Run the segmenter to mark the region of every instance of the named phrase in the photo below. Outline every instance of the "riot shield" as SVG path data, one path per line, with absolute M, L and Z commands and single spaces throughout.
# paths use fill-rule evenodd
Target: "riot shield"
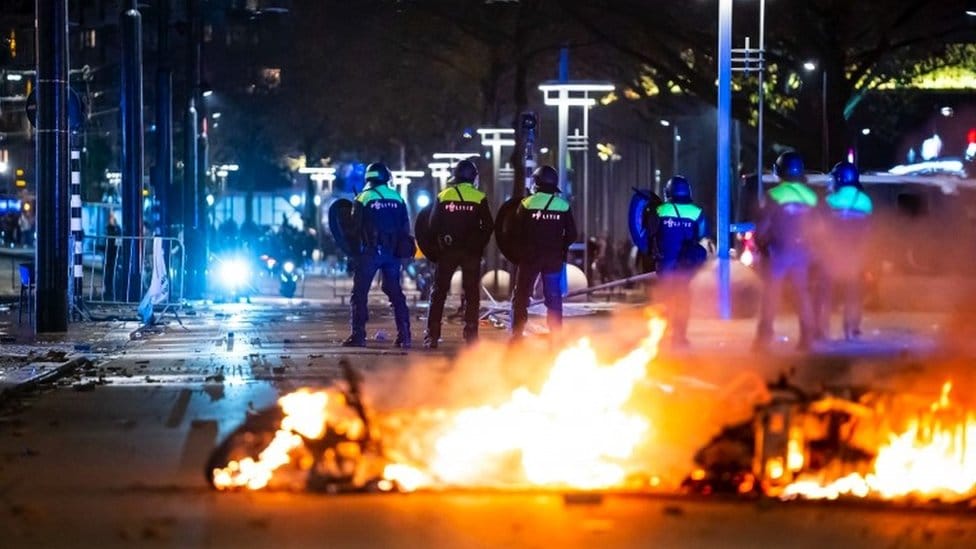
M 341 198 L 333 202 L 328 211 L 328 224 L 333 237 L 338 247 L 345 253 L 349 255 L 358 255 L 361 251 L 361 243 L 352 219 L 353 203 L 347 199 Z
M 519 246 L 517 244 L 517 240 L 521 235 L 517 234 L 517 229 L 515 226 L 515 215 L 521 200 L 514 198 L 510 198 L 502 204 L 497 213 L 494 226 L 496 243 L 503 256 L 509 261 L 516 264 L 520 262 Z
M 650 250 L 650 237 L 657 225 L 656 209 L 664 201 L 650 189 L 643 189 L 633 188 L 633 194 L 630 201 L 628 211 L 628 226 L 632 242 L 642 254 L 648 254 Z
M 435 237 L 430 228 L 430 217 L 433 211 L 433 204 L 429 204 L 418 212 L 414 227 L 414 233 L 418 247 L 427 259 L 436 263 L 438 259 L 439 248 Z

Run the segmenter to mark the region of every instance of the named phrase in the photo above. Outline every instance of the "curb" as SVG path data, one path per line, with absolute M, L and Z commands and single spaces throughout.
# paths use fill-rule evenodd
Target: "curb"
M 52 368 L 44 367 L 35 375 L 30 376 L 18 383 L 0 384 L 0 405 L 12 397 L 25 392 L 40 384 L 58 379 L 72 372 L 77 368 L 82 366 L 91 360 L 86 355 L 80 354 L 69 355 L 64 362 L 58 363 Z M 37 364 L 40 362 L 33 362 L 26 365 Z

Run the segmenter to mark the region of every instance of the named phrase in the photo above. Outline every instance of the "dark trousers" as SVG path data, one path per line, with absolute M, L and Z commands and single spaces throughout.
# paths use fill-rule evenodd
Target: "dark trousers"
M 449 254 L 441 257 L 435 266 L 435 271 L 429 306 L 429 313 L 425 338 L 434 341 L 440 338 L 444 306 L 454 272 L 460 267 L 462 276 L 463 305 L 464 309 L 464 328 L 463 333 L 465 340 L 470 342 L 477 338 L 480 307 L 480 255 L 470 254 Z
M 560 328 L 562 323 L 562 297 L 560 285 L 561 271 L 549 272 L 544 272 L 541 266 L 530 264 L 519 264 L 516 271 L 516 279 L 512 304 L 512 329 L 513 337 L 521 337 L 528 318 L 528 306 L 536 280 L 541 275 L 542 279 L 544 302 L 547 309 L 547 319 L 548 327 L 551 333 L 557 332 Z
M 857 272 L 840 275 L 830 276 L 825 273 L 820 273 L 814 300 L 814 308 L 816 319 L 816 327 L 823 336 L 829 336 L 829 325 L 835 291 L 839 294 L 842 304 L 843 334 L 846 339 L 852 338 L 859 334 L 863 310 L 863 282 L 861 274 Z
M 677 269 L 660 271 L 662 299 L 665 308 L 668 321 L 667 336 L 674 342 L 684 342 L 687 338 L 687 330 L 689 321 L 691 298 L 690 285 L 693 274 L 690 270 Z
M 801 343 L 808 343 L 813 339 L 815 327 L 814 313 L 809 288 L 809 279 L 811 264 L 809 254 L 802 252 L 772 254 L 768 261 L 765 285 L 762 298 L 760 317 L 756 335 L 757 341 L 766 342 L 773 336 L 773 324 L 780 302 L 785 281 L 789 278 L 795 294 L 797 311 L 799 319 Z
M 365 326 L 368 316 L 368 310 L 367 305 L 369 288 L 378 270 L 382 272 L 382 289 L 389 299 L 394 311 L 396 325 L 399 335 L 409 338 L 409 312 L 404 295 L 400 286 L 401 260 L 388 254 L 371 254 L 367 253 L 356 258 L 355 262 L 351 303 L 351 318 L 352 336 L 359 338 L 366 338 Z

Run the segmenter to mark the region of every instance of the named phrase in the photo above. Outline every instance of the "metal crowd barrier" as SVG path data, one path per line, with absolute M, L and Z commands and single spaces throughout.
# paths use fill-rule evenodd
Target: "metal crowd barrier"
M 155 304 L 155 308 L 164 310 L 182 306 L 184 294 L 184 272 L 185 250 L 181 238 L 173 237 L 146 236 L 134 237 L 124 236 L 86 235 L 83 241 L 83 287 L 81 301 L 86 305 L 137 306 L 148 291 L 153 278 L 154 262 L 154 240 L 161 243 L 165 267 L 163 271 L 168 281 L 168 296 Z M 136 276 L 126 276 L 130 258 L 137 258 L 133 266 L 139 270 Z

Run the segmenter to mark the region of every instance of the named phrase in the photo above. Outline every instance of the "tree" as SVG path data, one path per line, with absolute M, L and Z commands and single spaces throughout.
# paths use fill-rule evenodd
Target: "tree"
M 831 138 L 826 158 L 841 158 L 852 134 L 847 122 L 866 93 L 886 83 L 904 81 L 922 70 L 951 63 L 954 45 L 970 36 L 961 0 L 930 2 L 923 0 L 877 0 L 870 2 L 851 2 L 843 0 L 780 0 L 768 3 L 767 38 L 768 88 L 767 133 L 777 142 L 807 151 L 821 152 L 821 108 L 826 110 L 827 133 Z M 713 104 L 716 96 L 715 71 L 717 1 L 664 5 L 636 0 L 605 0 L 586 3 L 563 1 L 563 6 L 584 26 L 612 50 L 625 54 L 632 62 L 617 66 L 620 78 L 634 94 L 666 106 L 678 96 L 690 95 Z M 741 47 L 746 33 L 740 31 L 744 26 L 756 41 L 755 6 L 748 6 L 753 12 L 736 11 L 735 47 Z M 752 120 L 753 101 L 735 103 L 735 115 L 742 120 Z M 736 86 L 754 99 L 756 90 L 754 82 L 739 78 Z M 816 68 L 806 78 L 802 67 L 807 60 L 815 60 Z

